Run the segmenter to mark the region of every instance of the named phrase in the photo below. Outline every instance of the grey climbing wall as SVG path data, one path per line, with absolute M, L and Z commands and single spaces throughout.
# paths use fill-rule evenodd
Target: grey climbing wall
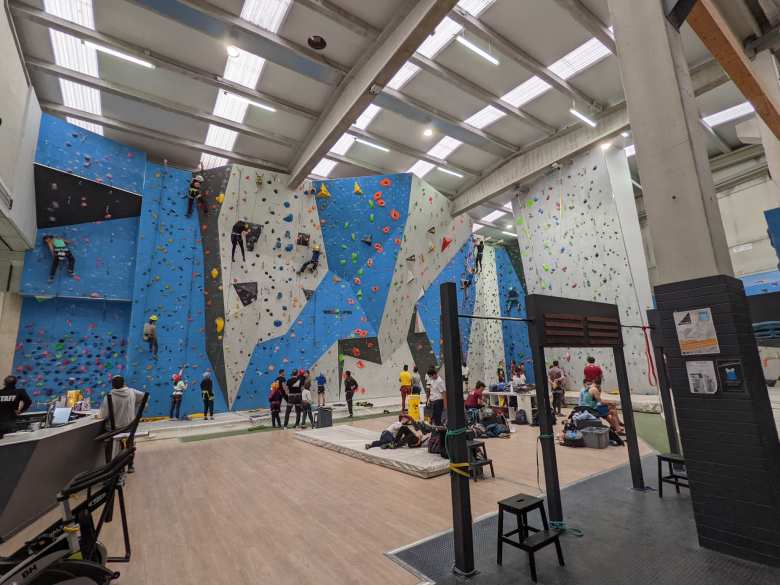
M 501 321 L 477 319 L 473 321 L 471 328 L 470 350 L 467 359 L 470 382 L 482 381 L 488 385 L 497 382 L 497 369 L 500 361 L 504 361 L 504 343 Z M 482 270 L 476 279 L 476 297 L 474 315 L 496 316 L 501 315 L 500 301 L 496 268 L 496 249 L 488 245 L 484 247 Z

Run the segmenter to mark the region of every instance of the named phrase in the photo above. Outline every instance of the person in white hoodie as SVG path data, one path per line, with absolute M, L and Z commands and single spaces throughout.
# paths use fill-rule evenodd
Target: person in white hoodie
M 112 389 L 110 393 L 106 395 L 101 405 L 97 418 L 106 420 L 106 424 L 107 430 L 113 430 L 109 415 L 108 398 L 110 394 L 113 413 L 113 421 L 116 429 L 122 428 L 128 425 L 135 419 L 140 405 L 144 397 L 144 393 L 125 385 L 125 379 L 121 376 L 117 375 L 112 378 Z M 134 469 L 132 461 L 128 468 L 128 472 L 132 473 Z M 118 451 L 120 446 L 115 443 L 114 448 L 114 456 Z
M 173 379 L 174 388 L 171 397 L 170 419 L 181 419 L 181 405 L 184 392 L 186 391 L 187 385 L 183 380 L 180 374 L 174 374 L 172 379 Z

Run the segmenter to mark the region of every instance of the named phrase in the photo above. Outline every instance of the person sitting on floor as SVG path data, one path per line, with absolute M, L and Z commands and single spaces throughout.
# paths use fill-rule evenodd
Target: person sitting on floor
M 413 421 L 407 414 L 402 414 L 398 416 L 398 421 L 391 423 L 386 429 L 381 432 L 379 439 L 371 443 L 366 443 L 365 448 L 366 450 L 377 447 L 384 448 L 389 448 L 389 445 L 393 444 L 399 431 L 406 425 L 411 425 Z
M 617 411 L 617 405 L 613 403 L 606 403 L 601 400 L 601 392 L 595 382 L 588 385 L 586 380 L 584 386 L 580 392 L 580 398 L 579 405 L 592 409 L 608 422 L 613 431 L 619 434 L 625 434 L 625 432 Z

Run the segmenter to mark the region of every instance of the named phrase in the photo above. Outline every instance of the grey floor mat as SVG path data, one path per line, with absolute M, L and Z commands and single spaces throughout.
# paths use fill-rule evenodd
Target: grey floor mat
M 626 466 L 573 485 L 562 492 L 564 515 L 568 525 L 585 531 L 582 539 L 566 534 L 561 539 L 566 566 L 559 568 L 553 545 L 536 553 L 538 583 L 549 585 L 656 585 L 660 584 L 709 585 L 777 585 L 780 581 L 780 569 L 771 568 L 718 553 L 699 547 L 689 492 L 675 493 L 673 486 L 665 486 L 664 500 L 655 491 L 640 493 L 627 488 L 632 483 Z M 444 585 L 463 583 L 474 585 L 531 584 L 527 556 L 522 550 L 504 545 L 503 566 L 496 565 L 497 516 L 493 515 L 474 523 L 475 562 L 480 574 L 468 580 L 455 578 L 451 570 L 454 563 L 451 532 L 387 555 L 425 580 Z M 646 484 L 656 486 L 655 456 L 647 456 L 643 461 Z M 505 531 L 517 525 L 505 514 Z M 528 522 L 539 524 L 538 515 L 533 513 Z

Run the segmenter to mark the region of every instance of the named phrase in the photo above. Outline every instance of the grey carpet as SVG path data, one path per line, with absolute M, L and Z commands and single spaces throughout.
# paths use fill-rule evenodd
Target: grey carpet
M 731 557 L 699 547 L 690 496 L 686 489 L 678 496 L 672 486 L 665 485 L 663 500 L 655 491 L 639 492 L 631 490 L 630 469 L 626 466 L 578 483 L 562 491 L 562 501 L 565 519 L 569 526 L 582 529 L 585 535 L 581 539 L 567 533 L 561 539 L 566 567 L 559 567 L 553 545 L 536 553 L 538 583 L 545 585 L 655 585 L 659 584 L 710 585 L 777 585 L 780 581 L 780 570 Z M 531 584 L 526 552 L 504 544 L 503 566 L 496 565 L 497 516 L 493 515 L 473 524 L 475 561 L 479 574 L 467 580 L 455 577 L 451 572 L 454 562 L 451 532 L 388 555 L 423 579 L 442 585 L 465 583 L 472 585 Z M 646 485 L 656 486 L 656 460 L 653 455 L 642 459 Z M 516 527 L 513 517 L 505 514 L 505 532 Z M 541 525 L 537 513 L 529 516 L 529 524 Z

